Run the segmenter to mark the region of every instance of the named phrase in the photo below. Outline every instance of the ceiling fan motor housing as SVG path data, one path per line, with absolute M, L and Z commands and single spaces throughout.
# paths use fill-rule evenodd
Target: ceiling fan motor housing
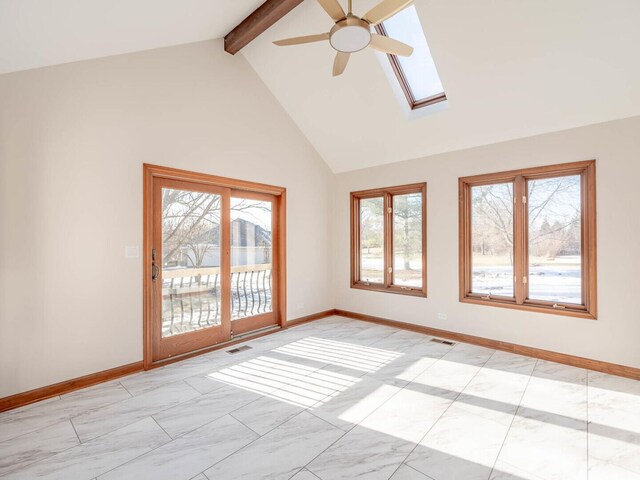
M 335 23 L 330 32 L 330 43 L 333 48 L 338 51 L 348 53 L 353 53 L 362 50 L 368 46 L 371 40 L 371 35 L 370 24 L 366 21 L 358 17 L 348 14 L 346 18 Z

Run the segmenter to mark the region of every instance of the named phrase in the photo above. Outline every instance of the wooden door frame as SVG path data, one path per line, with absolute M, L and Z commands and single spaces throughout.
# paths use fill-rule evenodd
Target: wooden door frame
M 154 178 L 163 178 L 181 181 L 186 181 L 250 192 L 271 194 L 276 197 L 275 205 L 277 218 L 278 232 L 274 232 L 275 241 L 273 246 L 274 258 L 273 266 L 274 276 L 278 278 L 276 295 L 273 300 L 277 323 L 281 327 L 286 327 L 286 189 L 282 187 L 189 171 L 144 163 L 143 168 L 143 253 L 142 257 L 143 265 L 143 364 L 145 371 L 164 362 L 162 361 L 153 362 L 153 342 L 152 333 L 153 311 L 153 284 L 151 280 L 152 272 L 153 228 L 153 184 Z

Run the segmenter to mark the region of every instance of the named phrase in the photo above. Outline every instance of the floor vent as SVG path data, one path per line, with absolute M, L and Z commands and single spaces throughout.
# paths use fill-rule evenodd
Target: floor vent
M 252 347 L 248 345 L 244 345 L 227 351 L 227 353 L 231 354 L 235 354 L 240 352 L 252 349 Z
M 455 345 L 455 342 L 450 341 L 437 338 L 432 338 L 431 341 L 432 342 L 438 343 L 451 346 Z

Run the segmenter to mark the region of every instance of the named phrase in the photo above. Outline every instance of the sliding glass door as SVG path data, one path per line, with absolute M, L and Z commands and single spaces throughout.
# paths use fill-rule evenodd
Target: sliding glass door
M 232 180 L 213 177 L 211 183 L 151 174 L 145 181 L 145 216 L 147 223 L 145 246 L 146 265 L 145 270 L 145 363 L 151 363 L 230 341 L 236 336 L 279 324 L 283 316 L 279 304 L 280 275 L 279 258 L 281 251 L 278 210 L 283 198 L 274 194 L 231 188 Z

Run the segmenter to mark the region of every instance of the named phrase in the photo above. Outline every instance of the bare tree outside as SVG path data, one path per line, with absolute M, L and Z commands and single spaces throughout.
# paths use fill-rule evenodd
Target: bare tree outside
M 411 193 L 413 194 L 393 195 L 394 233 L 393 241 L 394 247 L 394 284 L 405 285 L 418 287 L 422 286 L 422 193 Z
M 163 336 L 179 334 L 220 324 L 221 281 L 221 196 L 209 193 L 163 188 L 162 193 L 162 238 Z M 232 198 L 231 212 L 232 302 L 232 319 L 271 311 L 271 203 L 237 198 Z
M 209 193 L 163 188 L 162 193 L 162 331 L 163 337 L 179 334 L 221 324 L 220 306 L 221 296 L 219 272 L 206 272 L 200 269 L 207 258 L 214 264 L 220 265 L 220 246 L 221 196 Z
M 220 216 L 221 196 L 213 194 L 164 188 L 162 192 L 162 207 L 163 257 L 162 262 L 164 267 L 181 266 L 200 267 L 208 249 L 212 248 L 216 244 L 219 249 L 219 237 L 202 245 L 201 240 L 206 233 L 217 229 L 220 223 Z M 192 255 L 187 255 L 190 250 Z
M 504 183 L 491 185 L 473 186 L 471 192 L 472 206 L 472 249 L 473 269 L 472 290 L 477 293 L 490 294 L 510 297 L 514 295 L 513 243 L 514 229 L 513 206 L 514 196 L 512 183 Z
M 527 181 L 527 190 L 529 273 L 529 298 L 561 302 L 581 303 L 581 180 L 579 175 L 574 175 Z M 472 290 L 478 293 L 513 297 L 514 292 L 513 241 L 514 228 L 513 205 L 514 201 L 513 182 L 472 187 L 472 247 L 473 267 Z
M 411 193 L 409 194 L 397 194 L 392 196 L 393 208 L 393 258 L 394 284 L 416 287 L 422 286 L 422 193 Z M 384 196 L 369 198 L 360 199 L 360 258 L 361 266 L 360 279 L 365 282 L 376 283 L 384 283 L 384 224 L 385 220 L 384 203 Z
M 527 181 L 528 196 L 529 296 L 534 299 L 577 304 L 582 303 L 581 248 L 581 177 L 577 175 Z
M 219 266 L 219 255 L 212 259 L 211 252 L 220 248 L 220 218 L 221 196 L 207 193 L 169 189 L 162 190 L 163 256 L 163 265 L 167 267 L 174 267 L 178 266 L 197 268 L 205 266 Z M 261 223 L 261 218 L 266 214 L 270 217 L 270 208 L 267 202 L 234 198 L 231 208 L 233 220 L 251 223 Z M 271 235 L 270 228 L 263 228 L 262 247 L 270 247 Z
M 372 283 L 384 283 L 384 198 L 382 197 L 360 199 L 360 222 L 361 280 Z

